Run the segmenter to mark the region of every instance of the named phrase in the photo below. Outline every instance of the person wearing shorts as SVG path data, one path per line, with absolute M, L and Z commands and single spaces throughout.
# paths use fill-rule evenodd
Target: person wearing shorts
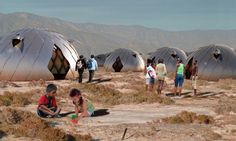
M 183 64 L 181 59 L 179 59 L 178 58 L 176 67 L 175 82 L 175 86 L 174 93 L 176 97 L 177 93 L 180 97 L 182 91 L 182 87 L 184 82 L 184 64 Z
M 152 64 L 148 66 L 147 69 L 146 80 L 146 84 L 148 84 L 148 89 L 149 91 L 153 91 L 154 86 L 156 79 L 155 64 L 156 63 L 150 63 Z M 149 79 L 149 83 L 148 81 Z
M 148 73 L 149 67 L 150 66 L 152 61 L 150 61 L 152 60 L 148 58 L 147 61 L 147 65 L 146 63 L 144 74 L 145 72 L 145 88 L 147 92 L 149 89 L 151 79 Z

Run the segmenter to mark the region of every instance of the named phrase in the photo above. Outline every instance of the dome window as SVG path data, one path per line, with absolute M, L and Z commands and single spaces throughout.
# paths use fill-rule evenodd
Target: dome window
M 12 39 L 12 45 L 14 48 L 18 48 L 22 51 L 23 51 L 23 47 L 24 41 L 23 43 L 24 39 L 19 35 L 21 34 L 17 34 L 15 38 Z

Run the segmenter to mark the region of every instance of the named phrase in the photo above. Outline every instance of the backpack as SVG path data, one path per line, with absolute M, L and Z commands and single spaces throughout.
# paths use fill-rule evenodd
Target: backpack
M 83 67 L 82 60 L 79 60 L 76 65 L 77 65 L 77 69 L 81 69 Z
M 90 69 L 92 68 L 92 61 L 93 63 L 92 59 L 89 59 L 87 63 L 87 68 Z

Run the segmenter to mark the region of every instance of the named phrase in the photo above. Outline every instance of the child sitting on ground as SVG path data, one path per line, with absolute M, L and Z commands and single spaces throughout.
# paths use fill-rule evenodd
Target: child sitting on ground
M 87 99 L 83 97 L 82 96 L 80 90 L 76 89 L 72 89 L 70 92 L 69 96 L 70 96 L 72 100 L 74 105 L 75 105 L 75 116 L 77 117 L 72 120 L 73 123 L 77 123 L 80 118 L 84 117 L 88 117 L 93 115 L 94 111 L 94 107 L 92 103 L 92 102 Z M 81 112 L 80 116 L 79 114 L 78 116 L 79 112 Z
M 61 109 L 59 108 L 58 108 L 55 97 L 56 95 L 57 89 L 56 85 L 52 84 L 49 84 L 46 88 L 46 94 L 42 96 L 41 97 L 39 100 L 37 110 L 37 114 L 41 117 L 60 117 L 59 112 L 60 114 Z

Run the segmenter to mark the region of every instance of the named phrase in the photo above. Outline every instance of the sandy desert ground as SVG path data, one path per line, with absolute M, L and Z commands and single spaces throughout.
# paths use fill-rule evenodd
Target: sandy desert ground
M 13 140 L 23 141 L 27 140 L 31 141 L 50 140 L 95 140 L 114 141 L 121 140 L 126 128 L 127 130 L 123 140 L 132 141 L 152 141 L 156 140 L 161 141 L 202 141 L 219 140 L 232 141 L 236 140 L 236 80 L 227 79 L 214 82 L 198 80 L 199 91 L 197 96 L 193 96 L 190 81 L 186 80 L 184 85 L 183 96 L 177 97 L 173 95 L 173 82 L 171 75 L 167 78 L 164 93 L 166 95 L 158 96 L 153 92 L 146 92 L 144 89 L 144 74 L 141 72 L 127 72 L 123 73 L 105 72 L 102 68 L 95 73 L 95 81 L 90 84 L 86 83 L 87 78 L 84 78 L 84 83 L 80 84 L 73 80 L 47 81 L 42 80 L 26 82 L 12 82 L 0 81 L 0 113 L 1 117 L 0 124 L 0 140 L 6 141 Z M 37 100 L 44 92 L 45 86 L 50 83 L 55 83 L 58 87 L 58 97 L 57 95 L 58 105 L 63 108 L 61 113 L 65 116 L 61 118 L 48 118 L 40 119 L 36 114 Z M 84 96 L 93 101 L 97 111 L 93 117 L 80 119 L 79 125 L 72 124 L 70 117 L 73 111 L 73 106 L 71 101 L 68 97 L 68 93 L 71 88 L 80 88 Z

